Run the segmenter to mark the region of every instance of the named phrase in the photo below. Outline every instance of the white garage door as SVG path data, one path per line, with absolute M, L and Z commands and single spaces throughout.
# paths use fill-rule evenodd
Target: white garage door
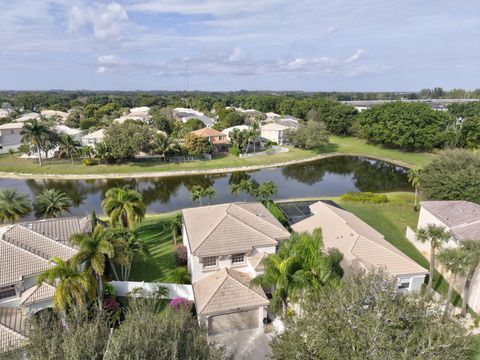
M 209 322 L 208 331 L 210 335 L 222 333 L 232 332 L 257 328 L 259 324 L 259 309 L 253 309 L 255 310 L 242 311 L 234 313 L 229 314 L 219 315 L 209 318 Z

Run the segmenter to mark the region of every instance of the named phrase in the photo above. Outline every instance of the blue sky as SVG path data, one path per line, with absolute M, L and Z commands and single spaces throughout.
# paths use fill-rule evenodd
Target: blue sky
M 106 1 L 71 0 L 0 0 L 0 89 L 9 89 L 178 90 L 185 90 L 185 67 L 188 62 L 190 90 L 229 90 L 382 91 L 407 91 L 436 86 L 472 89 L 480 87 L 480 1 L 406 0 L 401 1 L 381 0 L 332 1 L 324 0 L 128 0 Z

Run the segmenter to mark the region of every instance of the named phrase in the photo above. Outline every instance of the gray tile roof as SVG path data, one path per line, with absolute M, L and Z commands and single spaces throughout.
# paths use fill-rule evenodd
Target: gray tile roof
M 46 283 L 42 283 L 42 284 L 34 286 L 27 290 L 22 293 L 20 300 L 20 304 L 23 306 L 28 306 L 42 301 L 47 300 L 52 298 L 55 292 L 55 287 L 50 285 Z
M 39 234 L 41 234 L 56 241 L 64 244 L 70 246 L 69 238 L 74 234 L 91 232 L 91 223 L 89 215 L 84 217 L 74 217 L 42 220 L 28 223 L 23 223 L 24 226 Z
M 25 317 L 20 309 L 9 307 L 0 307 L 0 353 L 7 352 L 24 346 L 28 340 L 25 334 Z
M 427 210 L 450 228 L 453 235 L 457 240 L 480 240 L 480 205 L 469 201 L 422 201 L 421 206 Z

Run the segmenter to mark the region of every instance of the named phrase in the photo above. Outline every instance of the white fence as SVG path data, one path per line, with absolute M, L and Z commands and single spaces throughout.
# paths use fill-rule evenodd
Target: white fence
M 273 147 L 265 151 L 259 152 L 254 153 L 240 154 L 240 158 L 252 157 L 266 155 L 273 155 L 278 153 L 282 153 L 289 152 L 289 149 L 285 147 L 277 146 L 271 146 Z
M 192 301 L 194 300 L 192 285 L 179 284 L 165 283 L 150 283 L 142 282 L 120 281 L 111 281 L 110 284 L 115 288 L 117 292 L 117 296 L 126 296 L 128 293 L 138 289 L 140 289 L 140 294 L 147 296 L 152 293 L 156 291 L 160 287 L 164 287 L 168 289 L 168 298 L 171 299 L 178 297 L 182 297 Z

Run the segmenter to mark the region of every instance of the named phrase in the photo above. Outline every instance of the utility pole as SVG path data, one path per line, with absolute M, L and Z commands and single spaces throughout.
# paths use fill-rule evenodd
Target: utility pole
M 190 91 L 189 90 L 189 86 L 188 71 L 188 60 L 185 60 L 185 78 L 186 92 Z

